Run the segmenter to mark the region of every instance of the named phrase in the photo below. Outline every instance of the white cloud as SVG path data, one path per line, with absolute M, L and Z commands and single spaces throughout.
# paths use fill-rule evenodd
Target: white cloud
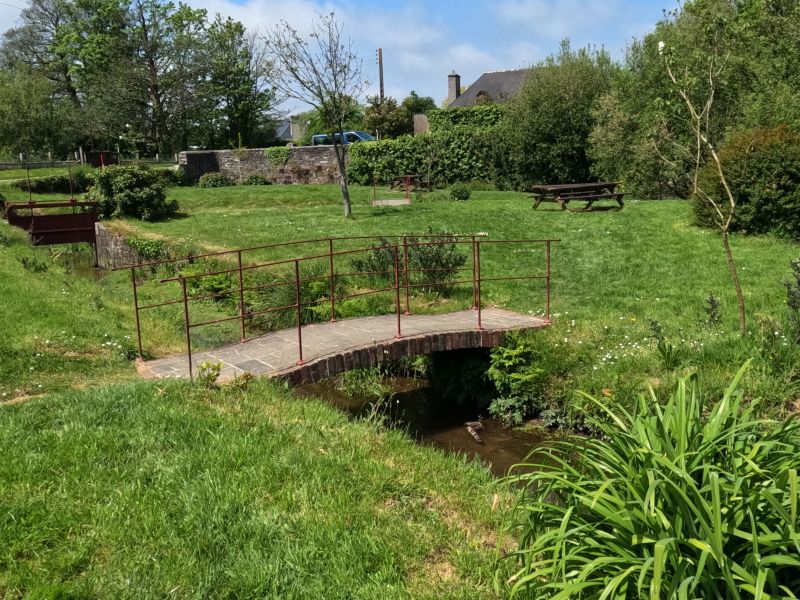
M 507 26 L 532 33 L 541 38 L 556 40 L 593 30 L 600 33 L 603 26 L 616 23 L 625 13 L 621 0 L 500 0 L 494 4 L 495 16 Z

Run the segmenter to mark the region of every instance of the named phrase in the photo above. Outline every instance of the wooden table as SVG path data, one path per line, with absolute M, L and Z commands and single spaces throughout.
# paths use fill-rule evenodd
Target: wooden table
M 598 182 L 594 183 L 585 183 L 542 185 L 533 186 L 529 190 L 534 201 L 533 208 L 537 209 L 541 202 L 557 202 L 563 210 L 570 210 L 567 205 L 571 201 L 580 201 L 586 203 L 584 207 L 578 210 L 588 211 L 593 210 L 593 205 L 597 200 L 610 199 L 617 201 L 619 211 L 624 207 L 623 197 L 626 193 L 616 192 L 617 182 Z

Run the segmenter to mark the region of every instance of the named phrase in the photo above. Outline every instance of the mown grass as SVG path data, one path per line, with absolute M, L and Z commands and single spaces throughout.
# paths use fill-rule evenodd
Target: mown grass
M 368 422 L 351 422 L 343 413 L 318 401 L 300 399 L 273 383 L 259 380 L 242 389 L 209 390 L 176 382 L 126 384 L 54 396 L 0 409 L 0 447 L 4 448 L 0 469 L 0 594 L 7 598 L 183 598 L 216 597 L 302 599 L 491 598 L 498 515 L 491 511 L 497 487 L 484 467 L 415 444 L 399 431 L 384 431 Z

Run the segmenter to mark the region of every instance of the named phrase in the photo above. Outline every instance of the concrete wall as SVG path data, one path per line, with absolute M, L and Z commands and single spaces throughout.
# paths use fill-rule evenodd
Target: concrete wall
M 188 181 L 195 183 L 203 173 L 214 172 L 222 173 L 235 182 L 240 183 L 244 181 L 251 175 L 258 175 L 273 183 L 280 184 L 311 183 L 319 184 L 336 182 L 338 177 L 338 168 L 333 146 L 301 146 L 291 148 L 286 164 L 278 166 L 270 164 L 263 149 L 196 151 L 181 152 L 177 161 L 186 174 Z
M 105 269 L 111 269 L 143 262 L 138 254 L 125 240 L 121 235 L 112 232 L 100 223 L 95 223 L 97 259 L 98 267 Z

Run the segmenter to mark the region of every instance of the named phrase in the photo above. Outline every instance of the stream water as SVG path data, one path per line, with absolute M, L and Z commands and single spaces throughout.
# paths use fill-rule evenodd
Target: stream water
M 337 388 L 334 380 L 300 386 L 295 390 L 298 395 L 321 398 L 355 416 L 363 416 L 375 410 L 386 417 L 392 426 L 402 428 L 421 443 L 440 448 L 452 452 L 480 458 L 496 476 L 505 476 L 511 466 L 524 460 L 532 449 L 559 436 L 540 426 L 533 424 L 520 429 L 507 429 L 497 419 L 487 418 L 476 409 L 468 407 L 454 407 L 452 403 L 437 402 L 425 380 L 401 377 L 392 377 L 385 381 L 393 388 L 390 397 L 376 404 L 375 397 L 355 397 L 344 393 Z M 477 432 L 480 442 L 475 439 L 464 423 L 480 420 L 483 429 Z
M 91 247 L 85 247 L 82 245 L 76 249 L 73 248 L 56 255 L 57 260 L 66 266 L 71 272 L 80 277 L 93 280 L 99 280 L 109 272 L 96 266 L 94 251 Z

